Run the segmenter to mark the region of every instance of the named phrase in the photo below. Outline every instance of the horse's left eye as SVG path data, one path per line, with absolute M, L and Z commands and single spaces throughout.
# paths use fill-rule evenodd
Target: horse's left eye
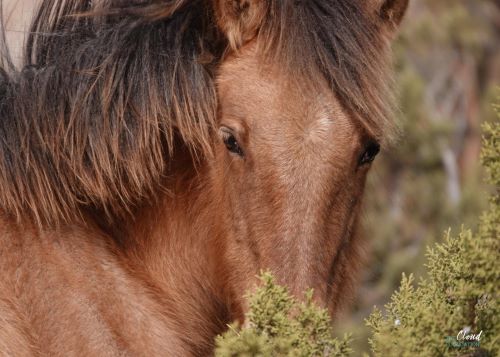
M 243 151 L 236 138 L 233 133 L 228 130 L 221 129 L 222 137 L 224 144 L 229 152 L 236 154 L 240 156 L 243 156 Z
M 372 141 L 368 143 L 368 144 L 365 148 L 365 149 L 359 158 L 358 166 L 359 165 L 360 166 L 371 163 L 379 152 L 380 150 L 380 146 L 377 142 L 373 141 Z

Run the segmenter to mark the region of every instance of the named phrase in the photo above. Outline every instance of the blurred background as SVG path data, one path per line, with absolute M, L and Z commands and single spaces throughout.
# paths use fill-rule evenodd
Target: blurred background
M 401 136 L 394 146 L 386 149 L 374 165 L 367 190 L 364 224 L 365 239 L 370 242 L 367 265 L 362 277 L 362 284 L 350 310 L 336 318 L 339 332 L 353 332 L 355 356 L 369 350 L 367 342 L 370 333 L 363 322 L 375 305 L 382 308 L 399 284 L 402 272 L 413 272 L 417 277 L 423 275 L 426 246 L 442 239 L 444 231 L 450 227 L 456 232 L 463 225 L 474 229 L 480 213 L 485 206 L 488 188 L 483 185 L 479 157 L 481 142 L 481 123 L 495 120 L 492 105 L 500 96 L 500 0 L 410 0 L 409 11 L 402 25 L 401 33 L 394 46 L 396 77 L 399 94 L 399 108 L 398 119 L 401 124 Z M 7 39 L 15 58 L 19 58 L 25 32 L 35 4 L 40 0 L 4 0 L 4 14 L 7 19 Z
M 0 20 L 5 22 L 7 45 L 15 63 L 20 63 L 21 61 L 22 50 L 24 43 L 24 39 L 34 12 L 41 0 L 0 0 L 1 6 L 2 4 L 3 16 Z
M 348 332 L 353 333 L 355 357 L 368 350 L 369 331 L 363 322 L 375 305 L 383 309 L 393 291 L 398 288 L 402 272 L 414 273 L 416 277 L 423 276 L 426 246 L 442 239 L 446 230 L 458 231 L 463 224 L 474 230 L 481 212 L 485 207 L 488 188 L 483 184 L 479 156 L 481 145 L 481 123 L 496 120 L 491 104 L 500 102 L 500 0 L 410 0 L 410 8 L 402 25 L 400 35 L 394 47 L 397 86 L 399 91 L 399 112 L 398 119 L 401 123 L 401 136 L 394 146 L 388 149 L 375 161 L 366 192 L 366 204 L 364 214 L 364 235 L 369 244 L 367 265 L 362 278 L 362 283 L 351 309 L 337 319 L 339 333 Z

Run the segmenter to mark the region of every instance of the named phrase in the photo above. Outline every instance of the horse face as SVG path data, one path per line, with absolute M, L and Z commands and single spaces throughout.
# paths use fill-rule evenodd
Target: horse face
M 255 46 L 250 45 L 224 64 L 219 72 L 218 87 L 220 101 L 216 157 L 219 186 L 223 188 L 223 199 L 228 224 L 231 228 L 229 237 L 230 259 L 235 260 L 242 285 L 248 282 L 261 270 L 269 270 L 298 297 L 308 288 L 314 288 L 316 301 L 325 306 L 337 300 L 333 298 L 337 285 L 345 284 L 347 250 L 356 249 L 352 243 L 356 230 L 356 224 L 367 171 L 379 148 L 377 143 L 347 114 L 326 84 L 308 83 L 306 77 L 302 80 L 290 79 L 278 68 L 261 66 Z M 239 286 L 242 292 L 251 286 Z
M 234 1 L 216 0 L 216 11 L 219 24 L 230 45 L 230 51 L 219 69 L 217 81 L 219 106 L 214 180 L 221 191 L 221 206 L 229 231 L 227 238 L 227 261 L 233 266 L 231 280 L 236 297 L 252 287 L 255 275 L 262 270 L 269 270 L 299 298 L 307 288 L 313 288 L 315 301 L 333 312 L 350 286 L 360 259 L 356 239 L 356 227 L 367 173 L 380 148 L 378 141 L 383 137 L 387 111 L 383 103 L 389 97 L 383 70 L 386 51 L 408 5 L 408 0 L 332 1 L 263 1 L 254 0 Z M 372 130 L 370 121 L 380 128 Z

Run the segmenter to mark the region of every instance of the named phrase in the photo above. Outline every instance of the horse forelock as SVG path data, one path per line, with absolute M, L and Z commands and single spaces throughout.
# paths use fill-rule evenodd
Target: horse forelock
M 345 109 L 373 136 L 381 142 L 390 140 L 396 133 L 397 126 L 393 116 L 394 108 L 393 85 L 390 73 L 390 53 L 389 42 L 384 33 L 380 19 L 370 13 L 364 0 L 309 0 L 305 1 L 285 0 L 283 1 L 266 1 L 261 24 L 256 40 L 264 58 L 273 63 L 279 63 L 280 67 L 289 72 L 288 78 L 297 78 L 299 84 L 305 77 L 312 83 L 318 83 L 325 80 L 341 102 Z
M 218 30 L 211 0 L 122 1 L 55 0 L 43 2 L 34 19 L 26 45 L 22 71 L 2 69 L 0 76 L 0 208 L 20 219 L 28 217 L 43 225 L 78 219 L 86 206 L 103 212 L 110 218 L 127 215 L 135 205 L 148 198 L 154 198 L 164 177 L 165 170 L 180 140 L 194 155 L 207 155 L 211 150 L 210 135 L 216 119 L 217 101 L 212 69 L 221 61 L 226 44 Z M 346 109 L 374 135 L 381 139 L 388 136 L 393 126 L 391 84 L 384 40 L 377 22 L 363 11 L 363 0 L 280 0 L 265 0 L 263 8 L 265 12 L 255 38 L 264 56 L 290 72 L 290 78 L 307 76 L 312 80 L 326 80 Z

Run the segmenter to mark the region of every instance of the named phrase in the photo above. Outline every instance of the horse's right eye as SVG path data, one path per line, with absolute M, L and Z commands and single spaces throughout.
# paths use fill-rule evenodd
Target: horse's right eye
M 221 127 L 221 131 L 222 139 L 228 151 L 234 154 L 241 156 L 245 155 L 244 154 L 242 149 L 233 133 L 229 130 Z
M 373 141 L 369 142 L 361 156 L 359 158 L 358 165 L 360 166 L 371 163 L 379 152 L 380 150 L 380 146 L 377 142 Z

